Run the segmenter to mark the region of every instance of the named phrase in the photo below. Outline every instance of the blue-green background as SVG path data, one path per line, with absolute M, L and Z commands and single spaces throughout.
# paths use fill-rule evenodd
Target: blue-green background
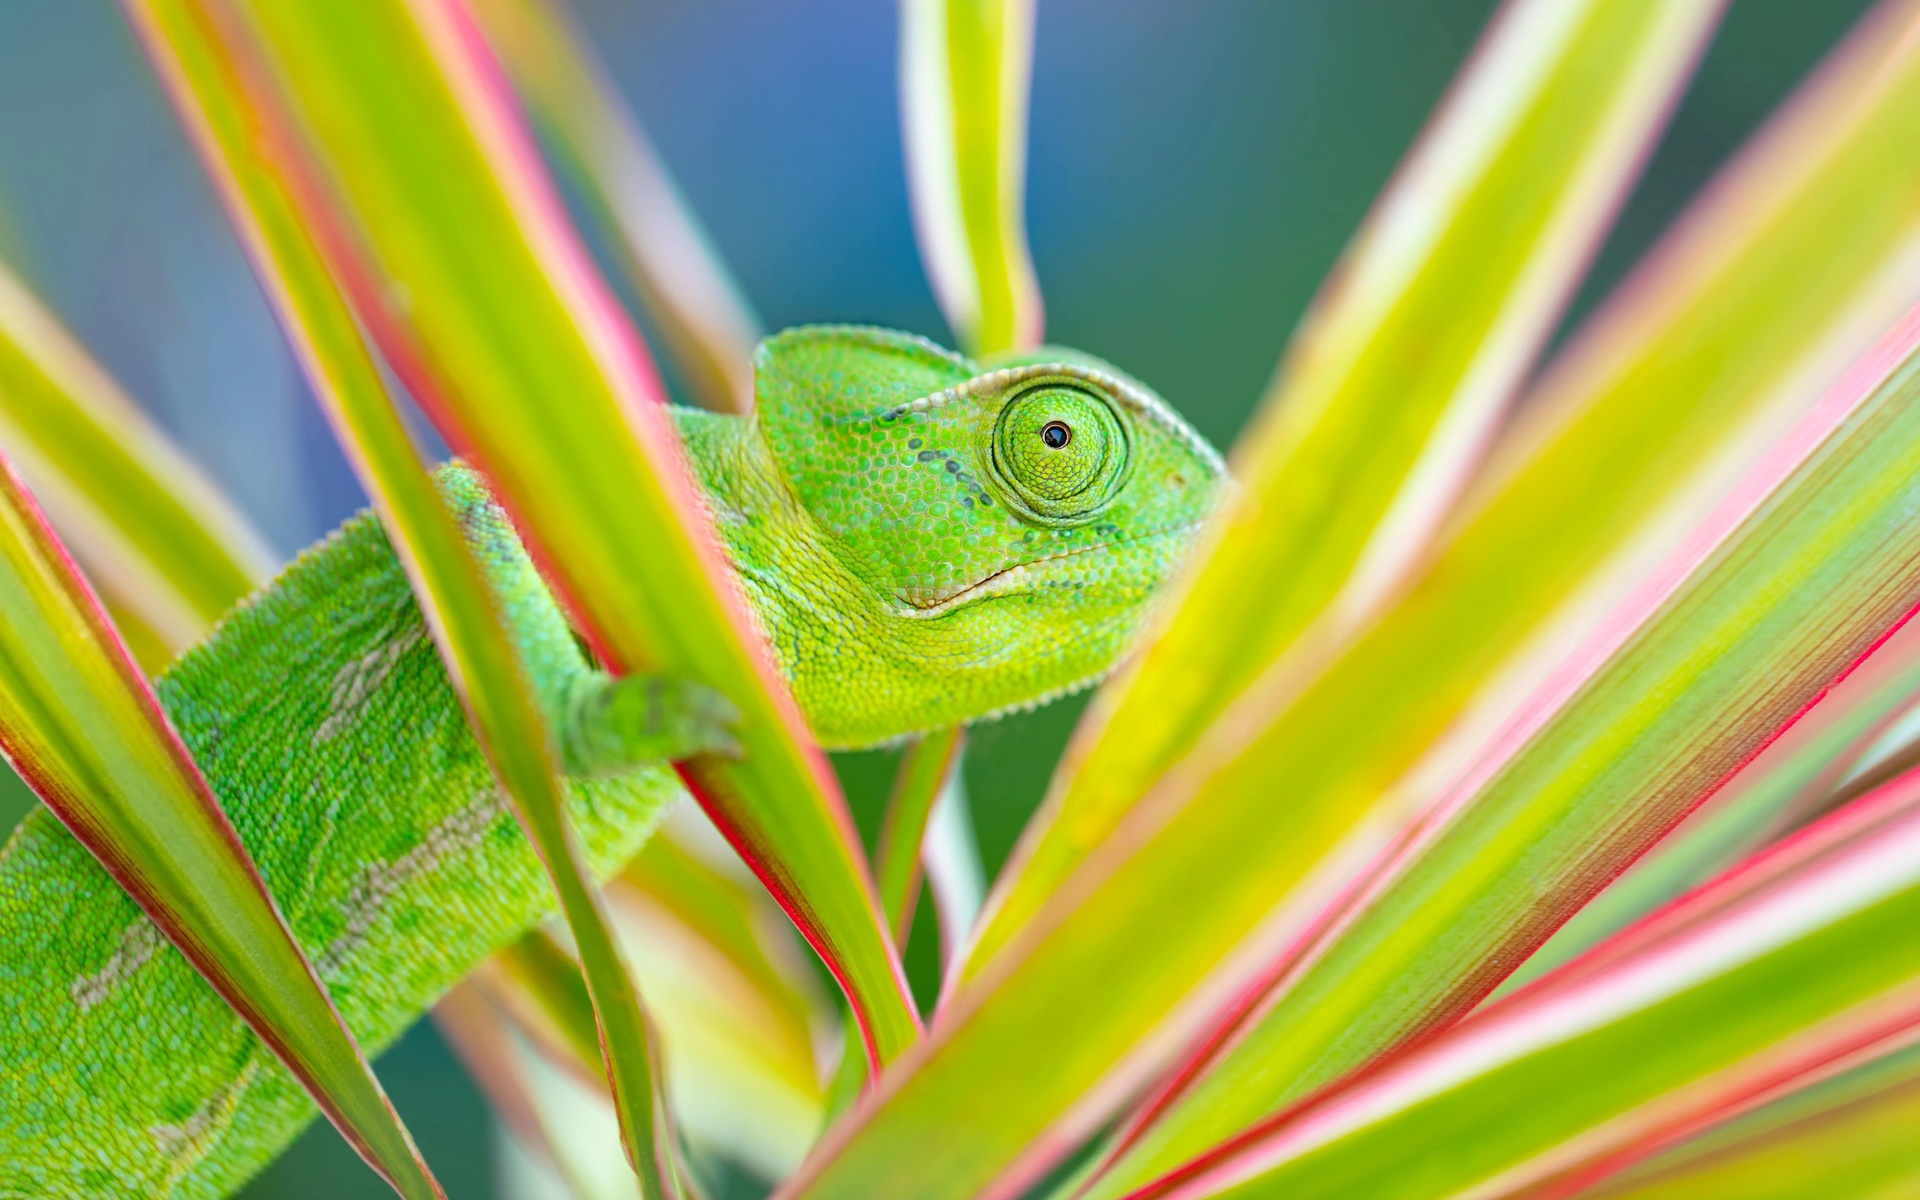
M 1493 10 L 1492 0 L 1039 0 L 1027 218 L 1053 339 L 1109 357 L 1148 380 L 1223 446 L 1243 423 L 1307 302 Z M 133 393 L 244 506 L 284 554 L 312 541 L 362 502 L 187 145 L 115 6 L 70 0 L 0 2 L 0 257 L 26 277 Z M 769 327 L 821 320 L 872 321 L 948 339 L 916 259 L 903 179 L 895 97 L 895 7 L 880 0 L 581 0 L 582 14 L 633 105 Z M 1860 0 L 1740 0 L 1598 263 L 1579 308 L 1601 295 L 1701 183 L 1866 5 Z M 396 1102 L 454 1200 L 492 1195 L 486 1109 L 429 1025 L 422 1024 L 379 1064 Z M 1005 858 L 1079 709 L 1066 703 L 975 731 L 967 767 L 988 866 Z M 323 1125 L 248 1190 L 249 1197 L 346 1199 L 388 1194 Z M 891 767 L 884 755 L 860 755 L 840 763 L 860 819 L 870 832 Z M 933 946 L 923 926 L 909 953 L 917 984 L 930 986 Z M 0 793 L 0 828 L 14 821 L 23 801 Z

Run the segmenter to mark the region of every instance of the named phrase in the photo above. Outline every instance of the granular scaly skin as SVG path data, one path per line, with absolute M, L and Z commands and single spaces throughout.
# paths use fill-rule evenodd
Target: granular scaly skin
M 771 338 L 755 357 L 759 411 L 749 419 L 675 410 L 729 560 L 815 733 L 829 746 L 866 745 L 1038 703 L 1108 671 L 1208 507 L 1223 474 L 1217 456 L 1151 394 L 1105 365 L 1064 350 L 990 372 L 913 337 L 874 330 L 816 327 Z M 495 789 L 383 530 L 363 514 L 310 550 L 159 678 L 156 691 L 362 1046 L 378 1052 L 476 964 L 549 913 L 553 900 L 536 857 Z M 0 850 L 0 1197 L 218 1197 L 268 1163 L 316 1115 L 311 1100 L 55 818 L 36 810 Z M 479 477 L 455 466 L 439 478 L 504 607 L 529 676 L 556 724 L 569 720 L 566 700 L 594 670 Z M 604 875 L 631 858 L 683 791 L 664 765 L 640 763 L 614 776 L 569 782 L 572 816 L 595 869 Z

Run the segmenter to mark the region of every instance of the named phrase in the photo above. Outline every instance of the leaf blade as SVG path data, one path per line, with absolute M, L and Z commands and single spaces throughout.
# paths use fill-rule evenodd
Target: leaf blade
M 543 126 L 550 130 L 563 162 L 606 223 L 615 231 L 619 264 L 660 329 L 692 391 L 707 408 L 742 413 L 752 410 L 754 398 L 750 358 L 761 333 L 758 321 L 643 130 L 626 106 L 563 0 L 479 0 L 471 6 Z
M 286 925 L 227 819 L 90 590 L 77 573 L 9 462 L 0 456 L 0 712 L 0 746 L 11 765 L 287 1067 L 360 1155 L 401 1195 L 423 1199 L 442 1195 L 309 962 Z
M 668 1195 L 673 1174 L 671 1143 L 656 1136 L 667 1121 L 656 1100 L 661 1085 L 637 988 L 616 942 L 566 812 L 564 785 L 544 714 L 531 691 L 500 611 L 508 597 L 496 597 L 422 462 L 319 246 L 303 230 L 295 197 L 301 187 L 290 141 L 275 125 L 268 101 L 234 52 L 232 26 L 223 33 L 216 13 L 192 3 L 151 0 L 146 14 L 155 52 L 165 55 L 176 98 L 308 373 L 310 381 L 406 568 L 479 744 L 545 866 L 579 950 L 599 1044 L 628 1156 L 648 1198 Z
M 1908 1137 L 1920 1108 L 1920 1091 L 1913 1078 L 1913 1055 L 1910 1049 L 1871 1063 L 1834 1081 L 1783 1098 L 1767 1108 L 1688 1142 L 1581 1192 L 1584 1197 L 1636 1197 L 1640 1200 L 1786 1200 L 1835 1195 L 1861 1196 L 1898 1195 L 1892 1186 L 1914 1176 Z
M 1233 696 L 1263 673 L 1307 677 L 1398 588 L 1449 509 L 1576 283 L 1719 14 L 1717 3 L 1648 7 L 1577 4 L 1515 4 L 1502 14 L 1318 299 L 1233 459 L 1245 491 L 1227 505 L 1173 592 L 1179 600 L 1132 666 L 1099 696 L 1068 749 L 1068 764 L 989 902 L 989 917 L 968 959 L 969 978 L 1003 947 L 1150 785 L 1190 748 Z
M 950 986 L 983 905 L 986 891 L 986 880 L 962 767 L 957 765 L 934 802 L 922 848 L 922 862 L 940 930 L 943 989 Z
M 1167 1053 L 1166 1042 L 1202 1033 L 1280 959 L 1291 937 L 1365 860 L 1396 821 L 1392 786 L 1425 756 L 1449 752 L 1443 736 L 1485 689 L 1494 700 L 1513 656 L 1547 634 L 1581 584 L 1679 511 L 1690 522 L 1752 442 L 1806 403 L 1807 378 L 1822 380 L 1838 347 L 1851 357 L 1920 294 L 1904 251 L 1920 228 L 1910 164 L 1894 153 L 1913 136 L 1920 73 L 1910 55 L 1914 5 L 1902 5 L 1865 31 L 1737 166 L 1646 270 L 1561 380 L 1554 435 L 1526 447 L 1449 534 L 1433 568 L 1353 647 L 1302 693 L 1267 703 L 1162 782 L 1157 795 L 1046 910 L 1047 927 L 1024 936 L 1018 963 L 985 975 L 962 1011 L 963 987 L 909 1074 L 817 1157 L 824 1196 L 876 1166 L 850 1164 L 914 1125 L 919 1104 L 953 1107 L 957 1115 L 935 1135 L 916 1125 L 917 1162 L 944 1153 L 1041 1160 L 1082 1134 Z M 1210 799 L 1209 776 L 1261 744 L 1270 777 L 1287 781 L 1287 821 L 1276 821 L 1270 792 L 1232 817 Z M 990 1080 L 1039 1053 L 1052 1068 L 1015 1098 L 999 1093 Z M 1101 979 L 1108 990 L 1097 1012 L 1070 1002 L 1080 979 Z M 1191 857 L 1169 846 L 1211 828 Z M 1122 884 L 1121 865 L 1145 863 Z M 1539 559 L 1539 575 L 1512 568 Z
M 1467 1010 L 1598 890 L 1848 673 L 1920 604 L 1919 546 L 1884 541 L 1889 511 L 1920 444 L 1899 446 L 1920 432 L 1898 414 L 1920 391 L 1920 315 L 1917 311 L 1835 389 L 1623 609 L 1542 688 L 1500 738 L 1397 839 L 1385 862 L 1337 916 L 1336 931 L 1300 956 L 1254 1020 L 1162 1117 L 1098 1194 L 1115 1194 L 1201 1150 L 1206 1143 Z M 1819 581 L 1812 592 L 1795 591 L 1794 579 Z
M 909 187 L 922 263 L 949 324 L 970 357 L 1038 344 L 1044 322 L 1042 302 L 1026 238 L 1024 218 L 1027 101 L 1030 83 L 1034 13 L 1032 0 L 900 0 L 900 95 Z
M 1298 755 L 1326 756 L 1329 737 L 1355 741 L 1357 770 L 1333 785 L 1346 805 L 1415 802 L 1483 749 L 1517 699 L 1649 566 L 1649 548 L 1668 546 L 1728 485 L 1719 481 L 1767 438 L 1863 327 L 1920 297 L 1912 178 L 1886 154 L 1913 134 L 1920 65 L 1911 36 L 1920 6 L 1896 2 L 1866 20 L 1726 173 L 1571 350 L 1548 371 L 1527 423 L 1514 431 L 1426 579 L 1360 643 L 1346 664 L 1368 663 L 1354 674 L 1334 671 L 1239 749 L 1217 748 L 1216 765 L 1263 754 L 1277 778 L 1319 774 Z M 1284 1098 L 1279 1084 L 1253 1086 L 1263 1055 L 1248 1049 L 1233 1070 L 1250 1090 L 1226 1104 L 1227 1082 L 1208 1085 L 1216 1117 L 1199 1119 L 1199 1100 L 1186 1102 L 1197 1131 L 1182 1140 L 1185 1154 Z M 1242 1037 L 1254 999 L 1204 1038 L 1182 1074 L 1220 1074 L 1220 1043 Z M 1429 759 L 1411 779 L 1389 782 L 1416 762 L 1415 748 Z M 1472 695 L 1493 680 L 1492 705 Z M 1646 529 L 1628 534 L 1635 513 Z
M 1590 902 L 1500 986 L 1503 993 L 1523 985 L 1732 865 L 1818 811 L 1835 806 L 1836 787 L 1854 774 L 1854 765 L 1891 719 L 1920 695 L 1920 627 L 1909 622 L 1686 820 Z M 1846 785 L 1845 793 L 1864 794 L 1871 786 Z
M 608 891 L 625 945 L 651 981 L 651 1001 L 669 1057 L 669 1084 L 682 1130 L 691 1143 L 752 1165 L 764 1178 L 780 1179 L 798 1164 L 820 1128 L 824 1100 L 818 1032 L 839 1021 L 816 988 L 770 901 L 736 860 L 717 865 L 681 834 L 687 825 L 671 824 L 665 836 L 655 839 Z
M 1377 1073 L 1273 1120 L 1201 1164 L 1139 1190 L 1134 1196 L 1347 1195 L 1338 1188 L 1384 1189 L 1385 1194 L 1442 1195 L 1465 1189 L 1486 1197 L 1561 1195 L 1585 1178 L 1589 1167 L 1647 1140 L 1724 1116 L 1920 1036 L 1920 944 L 1903 924 L 1920 900 L 1914 857 L 1916 781 L 1911 778 L 1735 870 L 1527 989 L 1388 1063 Z M 1448 1126 L 1456 1149 L 1435 1154 L 1433 1136 Z M 1463 1117 L 1490 1133 L 1470 1140 L 1456 1136 Z M 1567 1078 L 1582 1078 L 1582 1088 L 1559 1086 Z
M 484 967 L 435 1005 L 434 1020 L 485 1096 L 510 1147 L 525 1158 L 504 1170 L 499 1185 L 502 1199 L 561 1196 L 571 1200 L 637 1200 L 639 1187 L 620 1143 L 618 1123 L 603 1089 L 604 1081 L 595 1061 L 585 1064 L 586 1077 L 553 1061 L 546 1052 L 534 1046 L 484 981 L 491 967 Z
M 697 759 L 679 768 L 710 815 L 774 894 L 849 993 L 875 1066 L 917 1040 L 920 1029 L 838 790 L 788 693 L 773 674 L 707 530 L 644 353 L 567 227 L 479 41 L 459 7 L 439 1 L 408 6 L 246 6 L 360 239 L 362 271 L 348 290 L 385 354 L 451 438 L 480 463 L 605 659 L 624 669 L 663 669 L 715 686 L 741 708 L 744 760 Z M 341 214 L 319 203 L 303 209 L 309 221 L 338 221 Z
M 958 769 L 964 742 L 964 730 L 957 726 L 921 735 L 903 756 L 888 803 L 876 855 L 876 874 L 882 906 L 897 944 L 904 945 L 911 925 L 915 898 L 920 880 L 921 851 L 933 809 L 951 774 Z

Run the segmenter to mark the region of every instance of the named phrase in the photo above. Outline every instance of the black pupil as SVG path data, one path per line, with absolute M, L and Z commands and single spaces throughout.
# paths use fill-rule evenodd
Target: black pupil
M 1071 429 L 1065 424 L 1058 421 L 1053 421 L 1044 426 L 1041 431 L 1041 437 L 1045 445 L 1053 449 L 1060 449 L 1067 445 L 1071 438 Z

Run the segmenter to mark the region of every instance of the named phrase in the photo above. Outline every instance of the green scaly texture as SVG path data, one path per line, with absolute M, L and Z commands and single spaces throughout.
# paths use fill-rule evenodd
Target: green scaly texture
M 755 355 L 759 410 L 747 418 L 674 410 L 729 560 L 817 737 L 830 746 L 868 745 L 1039 703 L 1109 671 L 1211 503 L 1224 473 L 1218 456 L 1153 394 L 1107 365 L 1070 351 L 1042 352 L 987 370 L 915 337 L 879 330 L 816 326 L 773 337 Z M 364 513 L 307 552 L 159 677 L 156 691 L 361 1045 L 377 1053 L 480 961 L 549 914 L 554 901 L 538 860 L 493 785 L 384 530 Z M 0 1197 L 218 1197 L 234 1190 L 288 1144 L 317 1112 L 305 1093 L 54 817 L 36 810 L 0 851 Z M 439 480 L 505 611 L 520 656 L 563 745 L 659 745 L 653 727 L 580 736 L 578 697 L 596 672 L 479 476 L 456 465 Z M 594 869 L 604 876 L 629 860 L 684 791 L 664 764 L 633 762 L 614 775 L 569 781 L 570 812 Z M 665 720 L 700 748 L 699 720 Z

